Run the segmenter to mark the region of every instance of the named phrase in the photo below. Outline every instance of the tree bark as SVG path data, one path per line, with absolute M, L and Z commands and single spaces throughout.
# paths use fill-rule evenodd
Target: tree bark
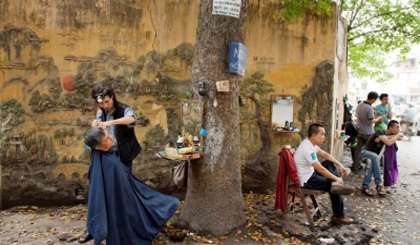
M 207 135 L 204 139 L 204 155 L 199 161 L 193 161 L 189 169 L 189 179 L 185 203 L 179 219 L 181 224 L 199 233 L 218 236 L 226 234 L 245 223 L 244 207 L 241 186 L 240 134 L 238 93 L 239 95 L 239 76 L 227 73 L 227 62 L 230 41 L 236 41 L 243 42 L 245 34 L 246 15 L 248 0 L 242 0 L 240 19 L 236 18 L 217 15 L 212 15 L 212 0 L 201 0 L 196 40 L 190 87 L 193 99 L 198 99 L 204 101 L 204 109 L 203 128 L 207 130 Z M 230 80 L 230 92 L 216 93 L 215 81 Z M 198 81 L 204 81 L 207 92 L 205 96 L 198 95 Z M 217 99 L 217 106 L 213 105 Z

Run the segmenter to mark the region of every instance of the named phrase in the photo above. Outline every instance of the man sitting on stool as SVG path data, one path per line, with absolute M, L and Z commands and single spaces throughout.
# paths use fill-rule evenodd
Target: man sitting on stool
M 344 205 L 341 195 L 348 195 L 354 192 L 355 188 L 345 185 L 344 184 L 343 179 L 337 175 L 337 167 L 341 174 L 341 176 L 347 176 L 348 174 L 344 166 L 329 154 L 317 147 L 325 141 L 325 130 L 323 125 L 316 123 L 309 125 L 308 134 L 308 138 L 301 142 L 294 155 L 294 159 L 296 166 L 301 186 L 308 189 L 321 190 L 328 192 L 332 203 L 333 215 L 331 220 L 335 223 L 348 224 L 354 223 L 354 219 L 346 217 L 344 211 Z M 317 156 L 318 156 L 326 160 L 321 163 L 318 161 Z

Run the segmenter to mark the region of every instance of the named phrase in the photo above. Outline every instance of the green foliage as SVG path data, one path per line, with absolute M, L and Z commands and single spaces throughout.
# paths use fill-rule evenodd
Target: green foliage
M 155 127 L 150 129 L 146 132 L 145 138 L 143 142 L 144 146 L 144 150 L 151 153 L 156 152 L 164 148 L 164 147 L 167 142 L 167 136 L 164 131 L 162 127 L 159 125 L 155 125 Z
M 247 98 L 255 96 L 257 93 L 262 98 L 272 92 L 274 92 L 273 85 L 274 84 L 269 83 L 267 80 L 263 79 L 265 75 L 260 72 L 256 72 L 252 74 L 252 75 L 241 82 L 241 86 L 240 93 Z
M 385 71 L 385 60 L 389 51 L 399 50 L 402 55 L 407 54 L 410 50 L 411 44 L 420 43 L 420 19 L 419 15 L 420 9 L 420 0 L 397 1 L 389 0 L 352 0 L 350 1 L 341 1 L 339 7 L 348 23 L 349 66 L 356 77 L 368 77 L 377 81 L 382 82 L 388 80 L 393 76 Z
M 54 133 L 54 139 L 66 138 L 66 136 L 69 136 L 70 137 L 74 136 L 75 132 L 74 128 L 71 128 L 68 132 L 67 129 L 63 128 L 64 129 L 57 129 Z
M 25 113 L 25 110 L 21 108 L 22 104 L 15 99 L 6 99 L 5 101 L 4 99 L 0 107 L 0 117 L 2 120 L 6 118 L 9 113 L 12 117 L 12 120 L 10 121 L 10 125 L 15 126 L 16 126 L 23 123 L 24 122 L 24 118 L 22 116 L 23 113 Z
M 352 59 L 349 59 L 349 65 L 351 68 L 352 72 L 356 77 L 361 78 L 366 77 L 377 82 L 384 82 L 392 78 L 392 74 L 386 71 L 387 66 L 385 60 L 386 53 L 376 47 L 372 47 L 369 49 L 362 49 L 358 48 L 353 48 L 349 50 L 349 55 Z
M 55 148 L 52 137 L 47 138 L 45 135 L 40 135 L 37 139 L 38 157 L 41 158 L 56 158 L 57 156 Z
M 68 131 L 68 136 L 71 137 L 73 137 L 75 134 L 75 130 L 76 129 L 72 128 Z
M 189 100 L 190 98 L 190 91 L 188 90 L 185 91 L 184 99 Z
M 66 137 L 68 133 L 67 134 L 67 129 L 63 128 L 61 131 L 61 134 L 64 139 Z
M 145 115 L 141 112 L 138 115 L 138 120 L 140 125 L 144 127 L 147 127 L 145 126 L 149 125 L 150 121 L 150 119 Z
M 86 78 L 83 77 L 83 74 L 79 73 L 74 77 L 74 79 L 73 80 L 75 84 L 77 90 L 82 94 L 86 91 L 90 91 L 93 86 L 93 82 L 94 78 L 95 77 L 93 73 L 88 73 L 86 76 Z
M 356 77 L 367 77 L 378 82 L 383 82 L 392 78 L 392 75 L 385 70 L 386 65 L 385 61 L 390 51 L 399 50 L 402 56 L 406 54 L 410 51 L 410 47 L 414 44 L 420 43 L 420 0 L 407 0 L 403 1 L 387 0 L 340 0 L 338 8 L 342 15 L 347 21 L 348 27 L 349 67 Z M 280 0 L 281 7 L 280 10 L 274 14 L 274 18 L 282 17 L 286 20 L 302 17 L 309 11 L 318 15 L 324 15 L 331 16 L 332 10 L 332 0 Z
M 0 116 L 2 119 L 6 117 L 8 113 L 9 112 L 3 110 L 0 112 Z
M 332 11 L 333 9 L 331 3 L 333 2 L 330 0 L 298 0 L 300 1 L 292 0 L 280 0 L 281 6 L 280 11 L 274 15 L 274 18 L 278 18 L 280 15 L 286 20 L 290 20 L 296 18 L 302 17 L 309 11 L 318 15 L 324 15 L 331 16 Z
M 138 62 L 142 65 L 144 65 L 146 62 L 146 56 L 142 55 L 138 60 Z
M 48 140 L 45 135 L 40 135 L 37 140 L 38 153 L 38 157 L 40 158 L 44 158 L 45 156 L 44 152 L 45 153 L 46 152 L 48 143 Z
M 245 121 L 251 118 L 252 118 L 253 114 L 250 107 L 249 103 L 244 104 L 246 105 L 240 107 L 240 119 L 241 121 Z
M 60 131 L 59 129 L 55 131 L 54 134 L 54 138 L 57 139 L 61 138 L 61 129 Z
M 50 137 L 48 141 L 48 153 L 50 157 L 57 157 L 53 141 L 52 137 Z
M 240 92 L 243 97 L 250 99 L 255 103 L 258 103 L 261 107 L 261 113 L 265 116 L 269 114 L 270 103 L 268 95 L 276 91 L 273 88 L 273 84 L 264 79 L 264 74 L 260 72 L 256 72 L 252 74 L 252 75 L 241 82 L 241 87 Z M 242 118 L 246 115 L 250 115 L 250 113 L 245 113 L 245 110 L 249 107 L 245 106 L 245 107 L 241 108 L 241 113 L 243 113 Z
M 24 118 L 20 117 L 16 119 L 17 120 L 12 121 L 11 125 L 14 126 L 16 126 L 23 123 L 25 121 Z

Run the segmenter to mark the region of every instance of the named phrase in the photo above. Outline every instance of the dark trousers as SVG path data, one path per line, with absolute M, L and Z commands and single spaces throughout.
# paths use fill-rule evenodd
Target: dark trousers
M 127 169 L 128 169 L 131 174 L 132 171 L 132 160 L 127 162 L 122 162 Z
M 332 181 L 326 178 L 321 175 L 316 171 L 315 171 L 309 180 L 305 183 L 304 187 L 308 189 L 321 190 L 325 191 L 329 193 L 332 205 L 333 213 L 335 217 L 339 217 L 344 215 L 344 206 L 343 201 L 341 195 L 333 194 L 330 193 L 330 190 Z M 337 176 L 337 171 L 335 165 L 330 161 L 326 160 L 321 163 L 328 171 Z
M 355 154 L 355 156 L 353 160 L 353 171 L 358 171 L 359 169 L 360 162 L 359 158 L 362 147 L 366 144 L 367 141 L 370 136 L 371 135 L 358 134 L 357 139 L 357 148 Z

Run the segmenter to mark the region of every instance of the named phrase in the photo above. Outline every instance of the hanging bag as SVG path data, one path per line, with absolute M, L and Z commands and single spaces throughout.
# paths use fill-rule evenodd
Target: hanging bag
M 172 183 L 180 187 L 187 187 L 188 173 L 188 161 L 182 161 L 181 163 L 175 166 L 170 169 L 171 183 Z

